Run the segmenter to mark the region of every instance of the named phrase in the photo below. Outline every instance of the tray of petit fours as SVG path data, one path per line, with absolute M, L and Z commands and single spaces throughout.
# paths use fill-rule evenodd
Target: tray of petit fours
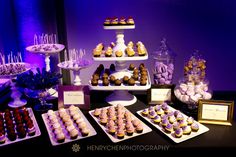
M 41 135 L 41 133 L 33 112 L 31 108 L 25 108 L 19 109 L 18 108 L 11 110 L 7 109 L 3 112 L 0 112 L 0 146 L 8 145 L 11 144 L 25 140 L 27 140 Z
M 144 44 L 140 41 L 139 41 L 136 43 L 135 43 L 131 41 L 129 42 L 128 42 L 126 47 L 124 51 L 120 50 L 116 50 L 114 49 L 116 45 L 116 44 L 112 42 L 108 45 L 103 44 L 105 43 L 100 43 L 96 45 L 96 46 L 93 50 L 93 59 L 96 61 L 124 61 L 143 60 L 147 60 L 148 58 L 148 53 L 146 48 Z
M 104 68 L 104 65 L 102 64 L 99 65 L 93 74 L 91 79 L 89 82 L 90 88 L 93 90 L 105 90 L 109 91 L 120 90 L 146 90 L 150 88 L 151 86 L 151 81 L 149 73 L 145 65 L 142 62 L 139 66 L 135 66 L 135 65 L 131 63 L 127 69 L 122 71 L 116 71 L 116 68 L 114 64 L 110 64 L 110 68 Z
M 127 109 L 124 106 L 120 105 L 115 105 L 117 106 L 112 106 L 108 107 L 98 108 L 94 110 L 89 111 L 89 113 L 98 124 L 111 140 L 111 141 L 115 143 L 132 138 L 138 136 L 148 133 L 152 131 L 152 129 L 142 122 Z
M 209 131 L 209 128 L 201 124 L 195 120 L 191 117 L 189 117 L 178 110 L 177 110 L 170 106 L 166 103 L 162 103 L 164 104 L 159 104 L 155 106 L 151 106 L 148 108 L 138 111 L 137 113 L 147 121 L 167 136 L 171 139 L 176 143 L 179 143 L 187 140 Z
M 65 109 L 66 108 L 61 108 L 57 111 L 50 110 L 49 109 L 47 113 L 42 114 L 42 117 L 46 127 L 52 145 L 54 146 L 63 144 L 71 142 L 77 140 L 79 140 L 93 136 L 97 134 L 96 132 L 84 115 L 79 108 L 73 105 L 72 104 L 69 108 Z

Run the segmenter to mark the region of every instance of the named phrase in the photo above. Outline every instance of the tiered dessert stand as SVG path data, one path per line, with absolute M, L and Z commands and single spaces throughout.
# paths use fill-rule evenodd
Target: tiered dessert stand
M 115 105 L 120 104 L 124 106 L 126 106 L 134 104 L 137 100 L 137 98 L 133 95 L 128 92 L 129 91 L 138 91 L 150 89 L 151 85 L 150 75 L 148 73 L 148 80 L 146 85 L 144 86 L 137 85 L 131 86 L 124 86 L 123 84 L 120 86 L 92 86 L 90 82 L 90 89 L 94 90 L 107 91 L 114 91 L 113 93 L 106 98 L 106 102 L 112 105 Z M 115 61 L 116 72 L 111 75 L 115 76 L 117 79 L 121 79 L 125 76 L 131 77 L 132 76 L 132 72 L 130 72 L 127 68 L 126 61 L 136 61 L 147 60 L 148 58 L 148 53 L 144 56 L 137 56 L 129 57 L 125 55 L 121 57 L 116 57 L 114 53 L 113 53 L 112 57 L 107 57 L 103 56 L 99 57 L 94 57 L 92 58 L 96 61 Z M 113 52 L 115 52 L 118 50 L 122 50 L 124 55 L 125 54 L 126 44 L 125 46 L 124 35 L 124 30 L 129 29 L 134 29 L 136 25 L 125 25 L 123 26 L 104 26 L 105 31 L 106 30 L 115 30 L 116 32 L 116 44 L 114 48 L 113 47 Z
M 63 68 L 61 69 L 69 70 L 73 71 L 74 77 L 74 85 L 78 86 L 81 85 L 80 72 L 81 70 L 89 67 L 92 63 L 93 62 L 82 57 L 86 56 L 85 55 L 85 49 L 83 52 L 80 48 L 80 51 L 73 49 L 74 50 L 69 50 L 69 60 L 65 51 L 65 61 L 58 64 L 58 67 Z
M 25 69 L 20 71 L 17 71 L 17 70 L 14 72 L 6 74 L 2 74 L 1 73 L 0 78 L 5 78 L 10 79 L 11 89 L 12 93 L 11 94 L 12 102 L 11 100 L 8 104 L 9 107 L 14 108 L 22 107 L 22 106 L 26 105 L 27 101 L 25 99 L 21 99 L 22 93 L 21 93 L 19 88 L 18 88 L 13 80 L 19 75 L 25 72 L 26 72 L 31 69 L 31 68 L 30 64 L 22 62 L 21 54 L 20 53 L 16 56 L 13 56 L 11 52 L 11 55 L 8 55 L 8 63 L 5 62 L 5 56 L 3 55 L 1 55 L 2 64 L 0 64 L 0 68 L 5 68 L 7 71 L 7 67 L 11 66 L 15 64 L 16 66 L 16 64 L 20 66 L 24 65 Z
M 29 53 L 30 52 L 43 55 L 45 56 L 46 71 L 50 71 L 50 56 L 54 54 L 56 54 L 62 51 L 65 47 L 64 45 L 60 44 L 57 43 L 57 39 L 55 34 L 50 35 L 46 34 L 47 35 L 42 34 L 44 35 L 38 35 L 40 36 L 35 35 L 34 38 L 34 45 L 26 47 L 26 49 Z

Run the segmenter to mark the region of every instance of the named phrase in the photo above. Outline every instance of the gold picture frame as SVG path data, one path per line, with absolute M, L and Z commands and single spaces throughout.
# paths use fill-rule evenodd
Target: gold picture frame
M 201 123 L 213 124 L 224 125 L 232 126 L 233 117 L 234 107 L 234 101 L 215 100 L 199 100 L 198 109 L 198 121 Z

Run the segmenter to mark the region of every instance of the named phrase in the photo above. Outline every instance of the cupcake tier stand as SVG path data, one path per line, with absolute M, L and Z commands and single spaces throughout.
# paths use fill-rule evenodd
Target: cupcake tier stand
M 16 108 L 21 107 L 27 104 L 27 101 L 25 99 L 21 99 L 22 93 L 21 94 L 20 90 L 16 85 L 16 83 L 12 80 L 14 79 L 19 75 L 26 72 L 31 69 L 30 66 L 30 64 L 21 62 L 20 64 L 25 64 L 26 68 L 25 70 L 19 73 L 10 75 L 0 75 L 0 78 L 5 78 L 10 79 L 11 91 L 12 91 L 11 96 L 12 102 L 11 100 L 8 104 L 8 106 L 12 108 Z
M 125 51 L 126 47 L 124 37 L 124 30 L 127 29 L 134 29 L 136 25 L 132 25 L 130 26 L 104 26 L 105 31 L 106 30 L 116 30 L 116 45 L 113 49 L 113 53 L 114 52 L 118 50 L 122 50 L 123 52 L 123 56 L 121 57 L 116 57 L 114 54 L 110 57 L 100 56 L 102 57 L 93 57 L 94 61 L 101 61 L 99 62 L 106 61 L 115 61 L 116 70 L 117 71 L 111 75 L 113 75 L 117 78 L 120 79 L 124 77 L 125 76 L 131 77 L 132 76 L 132 72 L 128 71 L 127 68 L 126 62 L 129 61 L 136 61 L 147 60 L 148 58 L 148 53 L 144 56 L 137 56 L 129 57 L 125 55 Z M 115 105 L 120 104 L 124 106 L 126 106 L 134 104 L 137 100 L 137 98 L 133 95 L 128 92 L 129 91 L 140 91 L 149 89 L 151 86 L 151 81 L 150 76 L 148 73 L 148 78 L 147 85 L 144 86 L 138 85 L 137 81 L 134 86 L 128 86 L 126 85 L 116 86 L 113 85 L 105 86 L 100 85 L 103 84 L 100 82 L 98 86 L 92 86 L 90 82 L 90 90 L 110 91 L 114 92 L 106 98 L 106 102 L 112 105 Z

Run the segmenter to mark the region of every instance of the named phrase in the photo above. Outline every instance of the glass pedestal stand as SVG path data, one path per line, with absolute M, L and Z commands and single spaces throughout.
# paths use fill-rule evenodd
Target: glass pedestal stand
M 50 55 L 49 54 L 45 54 L 45 59 L 46 71 L 49 72 L 50 70 Z
M 52 103 L 48 103 L 46 102 L 47 98 L 56 93 L 57 92 L 56 87 L 53 87 L 49 89 L 41 89 L 37 90 L 27 89 L 27 88 L 24 90 L 25 94 L 27 97 L 35 99 L 38 102 L 35 102 L 34 109 L 35 111 L 44 112 L 48 110 L 53 108 L 53 104 Z M 54 91 L 52 92 L 49 91 L 52 89 L 54 89 Z M 38 101 L 39 99 L 39 103 Z
M 31 68 L 30 64 L 21 62 L 16 64 L 24 64 L 25 66 L 25 70 L 17 74 L 7 75 L 0 75 L 0 78 L 5 78 L 10 79 L 11 91 L 12 92 L 11 95 L 11 99 L 12 99 L 8 104 L 8 106 L 12 108 L 16 108 L 21 107 L 27 104 L 27 101 L 26 100 L 21 98 L 22 94 L 20 91 L 20 88 L 17 87 L 15 82 L 14 81 L 14 80 L 17 76 L 30 70 Z
M 8 104 L 8 106 L 12 108 L 16 108 L 21 107 L 27 104 L 27 101 L 25 99 L 21 99 L 22 94 L 19 89 L 20 88 L 16 87 L 16 83 L 14 82 L 13 81 L 13 77 L 11 80 L 11 91 L 12 91 L 11 95 L 12 101 L 11 100 Z
M 83 60 L 83 66 L 82 64 L 75 67 L 73 66 L 69 66 L 74 64 L 71 62 L 73 61 L 65 61 L 58 64 L 58 67 L 66 70 L 70 70 L 73 71 L 74 77 L 73 85 L 79 86 L 80 85 L 81 85 L 80 71 L 83 69 L 88 68 L 92 63 L 92 61 L 88 60 Z

